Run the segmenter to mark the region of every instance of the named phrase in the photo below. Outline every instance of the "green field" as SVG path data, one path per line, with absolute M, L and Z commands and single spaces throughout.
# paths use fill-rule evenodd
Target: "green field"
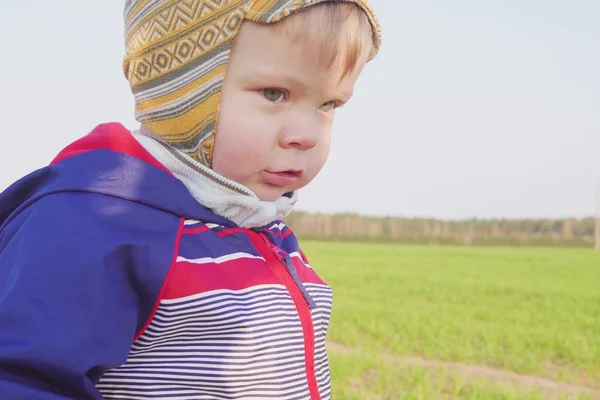
M 331 326 L 328 336 L 332 369 L 333 399 L 580 399 L 600 399 L 600 254 L 589 250 L 526 248 L 489 248 L 409 246 L 305 241 L 303 245 L 312 265 L 334 289 L 334 306 Z

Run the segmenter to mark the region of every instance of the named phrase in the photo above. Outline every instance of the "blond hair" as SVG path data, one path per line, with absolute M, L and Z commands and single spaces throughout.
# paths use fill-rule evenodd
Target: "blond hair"
M 342 77 L 346 76 L 355 69 L 361 56 L 365 50 L 373 51 L 373 29 L 364 11 L 357 4 L 347 1 L 328 1 L 299 10 L 289 17 L 275 23 L 274 27 L 285 33 L 311 57 L 317 60 L 325 67 L 330 68 L 342 54 L 346 57 L 342 61 L 343 71 Z

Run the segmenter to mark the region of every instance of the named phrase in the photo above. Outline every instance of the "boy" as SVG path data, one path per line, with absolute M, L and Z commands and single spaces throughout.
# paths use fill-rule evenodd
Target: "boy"
M 331 289 L 312 270 L 293 233 L 280 221 L 293 210 L 297 191 L 315 177 L 326 161 L 334 109 L 348 101 L 363 65 L 375 55 L 380 44 L 379 29 L 373 13 L 363 0 L 342 1 L 296 0 L 219 1 L 129 0 L 125 7 L 126 31 L 125 73 L 134 92 L 139 131 L 129 132 L 119 124 L 104 124 L 66 148 L 48 166 L 18 181 L 0 196 L 0 399 L 329 399 L 331 391 L 325 341 L 332 301 Z

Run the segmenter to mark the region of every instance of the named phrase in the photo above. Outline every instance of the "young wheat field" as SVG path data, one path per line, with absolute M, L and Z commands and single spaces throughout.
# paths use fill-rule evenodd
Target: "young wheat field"
M 600 253 L 578 249 L 438 247 L 304 241 L 303 246 L 312 266 L 334 289 L 334 307 L 328 341 L 332 370 L 333 400 L 359 399 L 474 400 L 600 399 Z

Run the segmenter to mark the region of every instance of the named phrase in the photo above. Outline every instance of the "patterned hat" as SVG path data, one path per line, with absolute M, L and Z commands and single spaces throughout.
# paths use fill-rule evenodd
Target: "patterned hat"
M 178 149 L 210 168 L 222 85 L 233 40 L 244 20 L 260 23 L 274 23 L 305 7 L 332 0 L 127 0 L 124 9 L 126 41 L 126 52 L 124 62 L 124 72 L 134 93 L 136 110 L 135 115 L 138 122 L 145 124 L 156 137 Z M 373 12 L 365 0 L 343 0 L 359 5 L 365 12 L 373 29 L 374 50 L 371 59 L 379 49 L 381 37 L 379 24 Z

